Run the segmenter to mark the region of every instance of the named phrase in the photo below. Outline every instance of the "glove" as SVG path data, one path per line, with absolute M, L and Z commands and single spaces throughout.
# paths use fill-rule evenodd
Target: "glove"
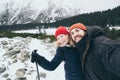
M 32 63 L 37 62 L 38 63 L 42 62 L 42 58 L 45 58 L 43 57 L 37 53 L 37 50 L 33 50 L 31 56 L 31 61 Z

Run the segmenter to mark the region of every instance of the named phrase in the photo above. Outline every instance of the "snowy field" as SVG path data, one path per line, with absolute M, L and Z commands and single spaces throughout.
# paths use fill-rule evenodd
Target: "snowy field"
M 116 26 L 112 27 L 109 27 L 110 30 L 114 28 L 114 29 L 119 30 L 120 28 L 120 26 Z
M 39 33 L 39 29 L 34 29 L 30 30 L 22 30 L 14 31 L 12 32 L 19 33 L 31 33 L 36 34 L 34 33 Z M 46 34 L 49 35 L 54 35 L 56 28 L 47 28 L 49 29 L 45 29 Z M 114 28 L 114 29 L 119 30 L 120 28 L 120 26 L 113 26 L 109 27 L 110 30 Z M 42 34 L 44 31 L 42 28 L 41 30 Z M 67 26 L 67 28 L 68 28 L 68 27 Z
M 34 33 L 39 33 L 39 29 L 33 29 L 29 30 L 22 30 L 14 31 L 12 32 L 19 33 L 31 33 L 36 34 Z M 45 29 L 45 33 L 48 35 L 54 35 L 56 28 L 47 28 L 49 29 Z M 44 31 L 42 28 L 41 30 L 42 34 Z
M 0 38 L 0 80 L 8 80 L 6 79 L 15 80 L 19 80 L 17 79 L 21 80 L 25 78 L 27 79 L 25 80 L 37 80 L 36 77 L 37 77 L 36 66 L 35 64 L 30 62 L 30 58 L 26 59 L 26 56 L 24 56 L 27 52 L 30 56 L 32 50 L 37 49 L 39 54 L 43 56 L 50 61 L 54 56 L 56 49 L 54 45 L 54 43 L 46 43 L 48 42 L 44 40 L 40 40 L 33 38 L 29 37 L 25 38 L 17 37 L 13 37 L 15 38 Z M 64 73 L 64 62 L 63 62 L 56 68 L 57 69 L 53 71 L 49 71 L 45 70 L 39 66 L 39 71 L 41 76 L 40 80 L 65 80 Z M 53 30 L 49 30 L 48 29 L 47 34 L 53 34 L 55 30 L 56 29 L 51 29 Z M 35 33 L 34 32 L 34 31 L 38 32 L 36 31 L 38 30 L 32 30 L 27 32 Z M 11 56 L 15 51 L 19 51 L 17 53 Z M 20 73 L 19 69 L 21 69 L 26 70 L 22 72 L 22 70 Z M 13 53 L 9 53 L 11 52 L 13 51 Z M 25 59 L 22 58 L 25 57 Z M 20 32 L 22 32 L 21 30 Z M 22 79 L 19 79 L 20 78 Z

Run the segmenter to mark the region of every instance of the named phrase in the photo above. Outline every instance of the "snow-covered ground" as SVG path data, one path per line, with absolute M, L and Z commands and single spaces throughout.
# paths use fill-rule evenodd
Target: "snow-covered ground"
M 108 28 L 110 29 L 110 30 L 114 28 L 114 29 L 119 30 L 120 28 L 120 26 L 113 26 Z
M 14 31 L 12 32 L 19 33 L 31 33 L 36 34 L 34 33 L 39 33 L 39 29 L 32 29 L 28 30 L 22 30 Z M 49 29 L 45 29 L 45 33 L 48 35 L 54 35 L 56 28 L 47 28 Z M 44 31 L 42 28 L 41 30 L 42 34 Z
M 14 31 L 12 32 L 19 33 L 31 33 L 36 34 L 34 33 L 39 33 L 39 29 L 33 29 L 29 30 L 22 30 Z M 46 34 L 49 35 L 54 35 L 56 28 L 47 28 L 49 29 L 45 29 Z M 110 30 L 114 28 L 114 29 L 119 30 L 120 28 L 120 26 L 113 26 L 109 27 Z M 42 28 L 41 30 L 42 34 L 44 31 Z M 68 27 L 67 26 L 67 28 L 68 28 Z
M 39 33 L 39 29 L 32 29 L 28 30 L 21 30 L 13 31 L 13 33 L 33 33 L 34 34 Z M 56 28 L 48 28 L 46 29 L 41 29 L 40 32 L 43 33 L 44 33 L 44 30 L 47 35 L 54 35 Z M 70 27 L 65 27 L 68 29 Z
M 28 70 L 24 72 L 26 73 L 22 76 L 27 78 L 27 80 L 37 80 L 36 77 L 37 77 L 36 66 L 35 64 L 30 62 L 30 58 L 29 57 L 26 61 L 22 62 L 20 58 L 20 56 L 24 55 L 23 51 L 24 52 L 28 52 L 30 56 L 32 50 L 37 49 L 39 54 L 43 56 L 50 61 L 54 56 L 56 50 L 56 46 L 55 48 L 54 43 L 48 43 L 47 41 L 43 40 L 39 40 L 35 38 L 27 37 L 29 38 L 23 38 L 19 37 L 9 38 L 3 37 L 5 38 L 0 38 L 0 71 L 3 67 L 3 65 L 6 70 L 4 72 L 0 72 L 0 79 L 0 80 L 4 80 L 9 79 L 14 80 L 19 77 L 18 76 L 16 73 L 17 70 L 20 69 L 24 69 L 24 68 Z M 41 74 L 42 72 L 44 76 L 45 73 L 45 78 L 43 77 L 42 76 L 40 80 L 65 80 L 64 66 L 64 62 L 63 62 L 55 69 L 57 70 L 52 71 L 48 71 L 44 69 L 39 66 L 39 70 Z M 12 51 L 10 50 L 17 50 L 21 51 L 17 53 L 17 57 L 16 58 L 9 56 L 10 57 L 6 56 Z M 47 34 L 53 34 L 55 30 L 56 29 L 51 29 L 53 30 L 49 30 L 48 29 Z M 32 30 L 27 32 L 31 33 L 30 32 L 34 33 L 34 31 L 38 32 L 36 31 L 38 30 Z M 18 72 L 20 76 L 21 73 L 22 72 Z M 8 74 L 8 76 L 4 76 L 6 75 Z M 25 32 L 23 31 L 22 31 L 20 32 Z M 4 54 L 8 53 L 7 54 L 7 55 Z

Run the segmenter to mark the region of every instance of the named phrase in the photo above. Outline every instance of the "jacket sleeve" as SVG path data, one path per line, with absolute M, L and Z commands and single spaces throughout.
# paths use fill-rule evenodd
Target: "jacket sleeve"
M 42 60 L 39 64 L 39 62 L 37 63 L 43 68 L 50 71 L 55 70 L 60 63 L 61 63 L 63 59 L 63 55 L 62 54 L 64 53 L 62 53 L 60 48 L 57 48 L 56 53 L 54 57 L 51 61 L 46 60 L 48 59 L 42 58 Z
M 94 38 L 105 34 L 103 28 L 96 26 L 89 27 L 91 26 L 89 26 L 87 31 L 88 35 L 90 38 L 91 39 L 93 39 Z
M 111 40 L 109 40 L 103 39 L 102 43 L 98 44 L 99 46 L 97 48 L 98 51 L 100 56 L 99 57 L 106 68 L 107 69 L 114 73 L 116 75 L 120 77 L 120 42 L 115 42 Z

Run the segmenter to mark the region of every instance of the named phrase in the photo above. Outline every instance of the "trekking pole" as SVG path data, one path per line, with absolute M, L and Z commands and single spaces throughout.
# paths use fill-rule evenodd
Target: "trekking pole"
M 39 72 L 38 63 L 36 61 L 36 66 L 38 78 L 38 80 L 40 80 L 40 76 Z M 37 53 L 37 49 L 33 51 L 35 52 L 34 53 L 38 54 Z
M 38 80 L 40 80 L 40 76 L 38 66 L 37 61 L 36 63 L 37 72 L 38 76 Z

